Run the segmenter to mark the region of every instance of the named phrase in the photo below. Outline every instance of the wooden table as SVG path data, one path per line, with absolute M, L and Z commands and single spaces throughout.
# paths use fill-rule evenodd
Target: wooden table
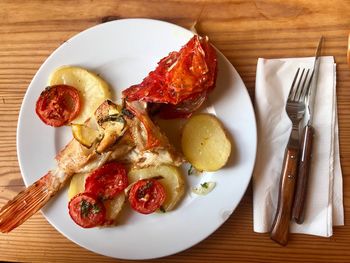
M 249 188 L 237 209 L 224 225 L 208 238 L 197 245 L 183 252 L 156 261 L 164 262 L 281 262 L 350 262 L 349 194 L 350 152 L 350 72 L 346 60 L 347 37 L 350 30 L 350 2 L 338 0 L 330 1 L 222 1 L 209 0 L 203 1 L 162 1 L 158 0 L 146 1 L 82 1 L 21 1 L 1 0 L 0 5 L 0 179 L 0 206 L 24 187 L 19 168 L 16 152 L 16 129 L 19 111 L 23 97 L 32 78 L 45 59 L 62 43 L 82 30 L 103 22 L 120 18 L 145 17 L 168 21 L 187 28 L 200 16 L 199 31 L 208 35 L 213 43 L 231 62 L 240 74 L 253 98 L 257 57 L 268 58 L 306 56 L 313 54 L 315 45 L 321 34 L 326 38 L 323 55 L 334 55 L 337 63 L 337 84 L 341 158 L 344 182 L 345 227 L 335 228 L 333 237 L 327 238 L 293 234 L 287 247 L 281 247 L 270 240 L 267 234 L 258 234 L 253 232 L 252 221 L 252 192 Z M 87 262 L 109 262 L 113 259 L 95 254 L 76 245 L 57 232 L 43 217 L 39 212 L 11 234 L 0 234 L 0 261 Z

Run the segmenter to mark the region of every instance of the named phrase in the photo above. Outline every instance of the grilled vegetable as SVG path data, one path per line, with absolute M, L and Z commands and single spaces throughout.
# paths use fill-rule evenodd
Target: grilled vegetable
M 102 223 L 105 225 L 110 225 L 115 223 L 118 216 L 120 212 L 124 206 L 125 200 L 125 195 L 122 190 L 120 193 L 113 196 L 114 197 L 107 200 L 101 200 L 105 210 L 105 221 Z M 90 175 L 86 173 L 81 173 L 73 176 L 70 183 L 68 191 L 68 196 L 69 200 L 80 194 L 86 193 L 85 186 L 87 177 Z M 88 193 L 86 194 L 95 196 L 97 199 L 101 199 L 98 195 L 98 191 L 95 193 Z M 98 168 L 93 174 L 95 174 L 102 170 Z M 97 186 L 97 184 L 101 185 L 101 179 L 94 185 Z M 109 187 L 106 191 L 110 193 L 111 189 Z M 109 174 L 107 180 L 109 180 L 111 176 Z M 90 179 L 90 186 L 92 185 Z M 114 186 L 112 183 L 112 188 Z
M 161 207 L 164 202 L 166 197 L 166 193 L 164 188 L 162 184 L 155 179 L 151 178 L 152 179 L 143 179 L 138 181 L 132 185 L 128 195 L 129 202 L 132 208 L 136 211 L 143 214 L 149 214 L 154 212 Z
M 82 124 L 86 119 L 90 117 L 99 105 L 105 100 L 111 98 L 110 90 L 108 84 L 101 78 L 95 74 L 83 68 L 70 66 L 66 66 L 57 69 L 50 75 L 48 83 L 50 86 L 55 85 L 62 84 L 69 85 L 77 89 L 83 102 L 79 115 L 72 122 Z
M 164 186 L 166 194 L 166 198 L 161 208 L 164 211 L 169 211 L 173 209 L 182 197 L 185 191 L 185 187 L 184 180 L 180 171 L 177 167 L 168 165 L 163 165 L 159 166 L 154 166 L 146 168 L 141 169 L 137 169 L 130 171 L 128 175 L 130 182 L 135 182 L 142 179 L 156 178 L 160 183 Z
M 46 124 L 55 127 L 59 127 L 67 124 L 73 120 L 77 117 L 80 111 L 81 107 L 81 101 L 78 90 L 71 86 L 65 85 L 54 85 L 46 88 L 40 95 L 36 103 L 36 112 L 39 118 Z

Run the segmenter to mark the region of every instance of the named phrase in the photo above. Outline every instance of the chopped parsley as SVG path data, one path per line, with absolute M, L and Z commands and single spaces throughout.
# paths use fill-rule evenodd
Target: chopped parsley
M 83 199 L 80 204 L 80 209 L 82 218 L 83 217 L 87 217 L 91 206 L 91 204 L 87 201 Z
M 101 210 L 100 206 L 99 206 L 96 204 L 95 203 L 92 207 L 91 213 L 92 212 L 94 214 L 96 214 L 100 212 Z
M 97 204 L 93 204 L 93 205 L 87 201 L 83 199 L 80 204 L 80 208 L 82 218 L 83 217 L 87 217 L 90 211 L 92 212 L 90 213 L 96 214 L 100 212 L 101 211 L 101 207 Z
M 192 175 L 195 171 L 194 172 L 194 168 L 191 164 L 190 167 L 191 168 L 189 168 L 187 173 L 189 174 L 187 175 Z
M 205 182 L 201 184 L 202 187 L 206 189 L 208 188 L 208 184 L 209 183 Z
M 192 165 L 191 164 L 187 172 L 187 173 L 189 176 L 192 175 L 198 175 L 202 172 L 204 171 L 198 170 Z
M 147 181 L 147 183 L 139 188 L 137 191 L 137 198 L 139 199 L 143 199 L 146 195 L 147 194 L 149 189 L 153 186 L 153 182 L 151 181 Z

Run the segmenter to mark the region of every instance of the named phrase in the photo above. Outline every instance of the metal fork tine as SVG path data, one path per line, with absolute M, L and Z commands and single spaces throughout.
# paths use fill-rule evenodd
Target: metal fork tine
M 305 99 L 306 96 L 309 92 L 311 82 L 314 74 L 314 70 L 312 70 L 311 75 L 309 79 L 307 84 L 306 84 L 304 88 L 304 92 L 300 95 L 302 95 L 300 99 L 301 101 Z
M 310 70 L 309 68 L 307 71 L 304 79 L 300 89 L 299 90 L 299 95 L 298 93 L 297 101 L 302 101 L 303 99 L 302 95 L 304 92 L 306 88 L 307 90 L 307 85 L 305 85 L 307 81 Z
M 303 78 L 305 70 L 306 69 L 303 69 L 300 77 L 298 81 L 298 83 L 295 89 L 294 96 L 293 94 L 292 100 L 295 101 L 296 101 L 297 95 L 300 91 L 300 90 L 302 87 L 301 83 L 302 83 Z
M 294 78 L 289 92 L 288 99 L 292 99 L 294 92 L 295 88 L 295 84 L 299 74 L 300 68 L 298 68 Z

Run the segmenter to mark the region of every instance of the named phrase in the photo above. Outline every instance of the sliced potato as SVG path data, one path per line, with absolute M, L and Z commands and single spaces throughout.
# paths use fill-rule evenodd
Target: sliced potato
M 75 123 L 82 124 L 86 119 L 90 117 L 99 105 L 105 100 L 111 98 L 109 86 L 104 80 L 95 74 L 85 69 L 78 67 L 71 66 L 67 66 L 56 69 L 50 76 L 48 83 L 49 86 L 60 84 L 64 84 L 72 86 L 80 92 L 81 98 L 83 101 L 81 110 L 79 114 L 72 122 Z
M 219 120 L 214 115 L 202 113 L 204 114 L 199 114 L 191 116 L 184 126 L 181 140 L 182 150 L 186 158 L 197 170 L 206 171 L 215 171 L 220 169 L 226 164 L 231 152 L 231 143 L 227 136 L 223 127 Z
M 106 209 L 106 219 L 108 224 L 114 224 L 119 214 L 124 206 L 126 198 L 124 193 L 122 192 L 112 199 L 103 201 L 104 204 Z
M 173 209 L 183 196 L 185 191 L 185 186 L 183 177 L 180 171 L 177 167 L 168 165 L 162 165 L 160 166 L 156 166 L 140 169 L 135 169 L 130 171 L 128 175 L 129 177 L 129 182 L 132 183 L 142 179 L 146 179 L 154 177 L 163 177 L 158 181 L 164 186 L 166 193 L 166 198 L 161 208 L 165 211 L 169 211 Z

